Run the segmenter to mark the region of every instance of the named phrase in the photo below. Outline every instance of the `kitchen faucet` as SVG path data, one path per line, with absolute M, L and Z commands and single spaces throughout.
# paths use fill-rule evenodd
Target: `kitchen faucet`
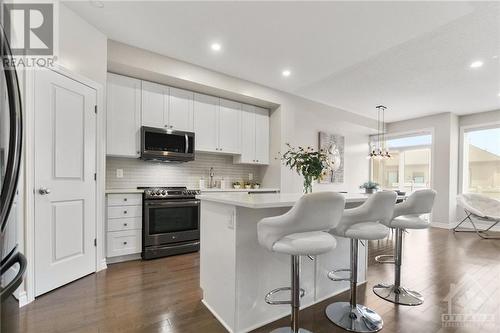
M 209 173 L 209 188 L 211 188 L 215 187 L 214 184 L 214 178 L 215 174 L 214 169 L 215 168 L 211 167 Z

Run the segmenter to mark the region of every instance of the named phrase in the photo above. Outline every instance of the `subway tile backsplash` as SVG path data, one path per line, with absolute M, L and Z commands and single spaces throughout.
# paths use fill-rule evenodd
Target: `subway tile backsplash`
M 233 181 L 248 181 L 249 173 L 253 173 L 254 181 L 260 181 L 258 178 L 260 166 L 233 164 L 233 160 L 232 156 L 219 155 L 202 153 L 196 153 L 196 160 L 184 163 L 176 164 L 143 161 L 139 159 L 107 157 L 106 162 L 106 189 L 135 188 L 138 186 L 186 186 L 189 188 L 198 188 L 200 178 L 203 177 L 208 187 L 209 170 L 212 166 L 215 171 L 215 175 L 214 180 L 219 181 L 223 177 L 226 182 L 226 187 L 230 187 Z M 116 169 L 123 169 L 123 178 L 117 178 L 117 174 Z

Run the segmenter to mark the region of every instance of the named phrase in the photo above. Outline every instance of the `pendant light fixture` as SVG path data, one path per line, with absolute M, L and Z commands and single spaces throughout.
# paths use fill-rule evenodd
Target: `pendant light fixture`
M 372 145 L 372 147 L 368 156 L 369 159 L 388 159 L 392 158 L 392 157 L 386 146 L 385 134 L 386 130 L 385 125 L 385 113 L 386 107 L 382 105 L 376 106 L 377 112 L 377 135 L 376 144 Z

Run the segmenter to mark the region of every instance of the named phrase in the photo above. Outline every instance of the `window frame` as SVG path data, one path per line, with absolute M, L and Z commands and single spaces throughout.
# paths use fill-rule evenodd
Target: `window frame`
M 424 128 L 408 131 L 402 131 L 398 132 L 386 133 L 385 136 L 386 141 L 388 140 L 414 136 L 429 135 L 431 136 L 431 145 L 422 145 L 403 147 L 398 147 L 397 151 L 402 152 L 406 150 L 420 149 L 425 148 L 430 148 L 430 188 L 434 188 L 435 172 L 435 168 L 434 164 L 435 158 L 435 132 L 434 128 Z M 401 180 L 401 176 L 405 177 L 404 176 L 404 170 L 401 172 L 404 167 L 404 162 L 402 165 L 400 162 L 399 169 L 399 190 L 404 190 L 404 178 L 402 183 Z M 370 135 L 368 144 L 370 152 L 372 142 L 376 142 L 377 135 Z M 369 177 L 373 182 L 373 164 L 370 159 L 369 168 Z M 399 158 L 403 159 L 402 157 Z
M 469 179 L 468 174 L 468 168 L 463 167 L 469 162 L 465 153 L 465 134 L 468 132 L 478 131 L 491 129 L 498 128 L 500 129 L 500 121 L 497 122 L 491 122 L 460 126 L 459 148 L 459 171 L 458 191 L 457 195 L 459 194 L 463 194 L 465 189 L 468 187 L 466 183 Z M 464 174 L 467 173 L 467 176 Z

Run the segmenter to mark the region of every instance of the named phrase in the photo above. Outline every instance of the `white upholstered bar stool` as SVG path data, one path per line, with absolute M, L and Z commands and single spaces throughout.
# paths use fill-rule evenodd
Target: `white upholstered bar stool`
M 429 227 L 430 222 L 422 218 L 421 215 L 430 213 L 433 207 L 436 191 L 429 189 L 417 191 L 410 195 L 407 200 L 396 205 L 394 211 L 393 217 L 387 224 L 388 227 L 395 229 L 396 235 L 394 254 L 394 266 L 395 264 L 394 284 L 386 284 L 382 283 L 374 286 L 373 290 L 376 295 L 390 302 L 403 305 L 419 305 L 423 303 L 423 298 L 421 294 L 417 292 L 401 286 L 402 243 L 403 241 L 403 233 L 405 229 L 424 229 Z
M 336 245 L 336 240 L 327 231 L 336 226 L 340 219 L 344 210 L 345 200 L 343 195 L 331 192 L 320 192 L 303 195 L 288 212 L 280 216 L 265 218 L 258 223 L 257 227 L 259 244 L 273 252 L 291 255 L 291 287 L 279 288 L 268 293 L 265 298 L 267 304 L 291 304 L 291 326 L 279 328 L 272 331 L 283 333 L 287 332 L 302 333 L 310 332 L 299 327 L 299 318 L 300 298 L 305 293 L 300 288 L 300 256 L 317 255 L 331 251 Z M 281 301 L 271 301 L 271 295 L 283 290 L 290 290 L 291 300 Z
M 354 332 L 376 332 L 383 328 L 383 319 L 373 310 L 363 305 L 357 304 L 357 284 L 358 262 L 358 246 L 359 240 L 376 240 L 386 238 L 390 229 L 380 222 L 388 222 L 392 216 L 397 194 L 391 191 L 382 191 L 371 195 L 367 201 L 360 206 L 352 209 L 345 210 L 342 218 L 338 225 L 330 231 L 333 235 L 351 239 L 350 262 L 350 269 L 345 269 L 335 270 L 328 273 L 328 277 L 334 281 L 339 281 L 350 280 L 350 302 L 338 302 L 328 305 L 325 311 L 328 318 L 336 325 L 346 330 Z M 350 271 L 350 278 L 345 278 L 337 277 L 336 273 L 343 271 Z

